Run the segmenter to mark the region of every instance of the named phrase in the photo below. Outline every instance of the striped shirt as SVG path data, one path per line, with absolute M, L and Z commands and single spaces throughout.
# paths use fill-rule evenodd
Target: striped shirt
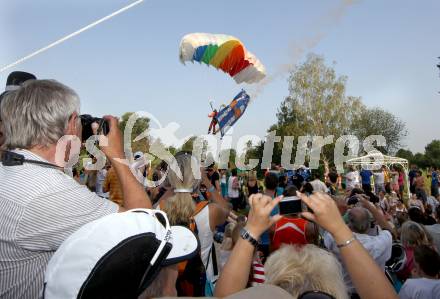
M 59 170 L 33 164 L 25 163 L 24 165 L 7 167 L 0 164 L 0 298 L 39 298 L 42 292 L 45 268 L 50 258 L 64 240 L 71 234 L 83 225 L 101 217 L 118 211 L 118 206 L 112 202 L 102 198 L 91 192 L 84 186 L 79 185 L 76 181 Z M 48 162 L 40 157 L 28 151 L 17 151 L 27 159 Z
M 260 260 L 258 259 L 254 259 L 254 260 L 252 263 L 252 276 L 251 285 L 253 286 L 257 286 L 265 283 L 265 274 L 264 267 Z

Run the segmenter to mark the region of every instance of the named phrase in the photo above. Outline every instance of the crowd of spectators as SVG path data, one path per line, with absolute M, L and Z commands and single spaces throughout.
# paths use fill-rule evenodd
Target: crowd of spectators
M 66 174 L 66 164 L 72 156 L 79 154 L 73 140 L 63 136 L 76 136 L 81 140 L 82 129 L 79 97 L 72 89 L 54 80 L 38 80 L 28 73 L 13 73 L 0 103 L 2 163 L 0 169 L 0 298 L 149 298 L 164 297 L 283 298 L 440 298 L 440 212 L 437 169 L 430 170 L 431 190 L 426 190 L 423 172 L 414 166 L 409 174 L 410 194 L 404 192 L 406 178 L 403 169 L 397 166 L 372 170 L 349 167 L 344 175 L 330 168 L 311 170 L 305 164 L 295 170 L 284 171 L 281 166 L 273 165 L 260 179 L 256 172 L 242 172 L 233 167 L 219 170 L 215 164 L 203 165 L 189 152 L 179 152 L 174 155 L 174 164 L 163 162 L 153 168 L 142 152 L 134 153 L 132 162 L 120 163 L 127 159 L 117 118 L 112 116 L 103 117 L 110 126 L 107 135 L 100 135 L 99 147 L 108 160 L 101 170 L 77 169 Z M 292 198 L 302 203 L 300 212 L 282 214 L 279 203 L 284 198 Z M 67 143 L 60 153 L 60 139 Z M 150 181 L 161 182 L 151 186 Z

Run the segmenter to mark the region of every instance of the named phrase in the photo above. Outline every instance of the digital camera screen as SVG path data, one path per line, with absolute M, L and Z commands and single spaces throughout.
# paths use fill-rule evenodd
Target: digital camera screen
M 302 202 L 300 198 L 296 196 L 292 196 L 290 197 L 286 197 L 281 200 L 279 204 L 280 215 L 297 214 L 301 212 L 302 212 Z

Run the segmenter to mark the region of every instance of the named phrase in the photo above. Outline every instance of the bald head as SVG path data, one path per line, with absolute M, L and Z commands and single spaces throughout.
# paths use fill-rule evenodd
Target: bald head
M 352 231 L 358 233 L 363 234 L 367 232 L 369 228 L 370 224 L 370 219 L 369 215 L 368 210 L 362 207 L 355 207 L 348 212 L 349 220 L 348 226 L 350 227 Z

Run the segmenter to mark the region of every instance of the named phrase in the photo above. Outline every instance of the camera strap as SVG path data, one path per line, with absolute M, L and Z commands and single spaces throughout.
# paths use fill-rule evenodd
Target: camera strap
M 1 163 L 5 166 L 17 166 L 22 165 L 26 163 L 37 165 L 44 167 L 52 168 L 60 170 L 63 170 L 63 168 L 53 164 L 47 162 L 39 161 L 35 160 L 25 159 L 24 155 L 20 154 L 10 151 L 3 151 L 1 158 Z

